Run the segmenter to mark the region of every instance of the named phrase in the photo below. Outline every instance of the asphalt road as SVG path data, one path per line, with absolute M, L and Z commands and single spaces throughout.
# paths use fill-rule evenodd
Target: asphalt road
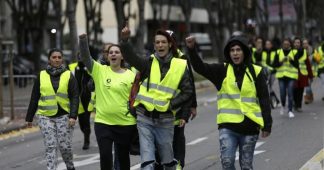
M 315 81 L 314 86 L 315 98 L 315 102 L 309 105 L 303 105 L 303 113 L 296 113 L 296 117 L 291 119 L 286 115 L 279 115 L 279 109 L 274 109 L 272 113 L 274 122 L 271 136 L 265 139 L 260 138 L 257 144 L 254 159 L 254 169 L 259 170 L 294 170 L 303 169 L 318 170 L 323 169 L 324 149 L 324 102 L 320 100 L 319 92 L 320 86 L 319 82 Z M 215 121 L 216 111 L 216 90 L 213 88 L 206 88 L 198 91 L 198 100 L 199 104 L 198 111 L 198 117 L 188 124 L 185 131 L 187 140 L 186 166 L 185 169 L 190 170 L 216 170 L 221 169 L 219 157 L 219 153 L 218 130 Z M 42 139 L 37 127 L 4 136 L 0 136 L 0 170 L 41 170 L 46 169 L 46 164 L 44 158 L 44 148 Z M 94 170 L 99 169 L 99 159 L 98 150 L 94 134 L 92 132 L 91 146 L 89 150 L 85 151 L 81 150 L 83 138 L 81 133 L 77 125 L 74 132 L 73 145 L 76 170 Z M 139 156 L 131 156 L 132 170 L 139 169 Z M 65 169 L 65 166 L 60 157 L 59 166 L 59 170 Z M 237 170 L 239 166 L 237 162 Z

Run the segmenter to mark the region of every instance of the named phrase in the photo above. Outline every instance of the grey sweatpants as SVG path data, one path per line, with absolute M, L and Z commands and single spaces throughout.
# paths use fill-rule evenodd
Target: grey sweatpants
M 40 128 L 41 132 L 43 136 L 45 148 L 45 156 L 47 164 L 47 169 L 50 170 L 56 170 L 57 166 L 57 153 L 58 147 L 60 151 L 63 159 L 67 167 L 67 169 L 73 169 L 74 167 L 73 162 L 72 145 L 73 127 L 69 126 L 69 119 L 68 115 L 64 115 L 59 117 L 49 117 L 41 115 L 38 115 L 38 124 Z

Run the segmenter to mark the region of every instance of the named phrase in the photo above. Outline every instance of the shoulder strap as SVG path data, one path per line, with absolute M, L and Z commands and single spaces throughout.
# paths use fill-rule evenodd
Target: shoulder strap
M 252 76 L 254 82 L 255 84 L 257 79 L 256 75 L 255 70 L 252 64 L 248 64 L 248 68 Z

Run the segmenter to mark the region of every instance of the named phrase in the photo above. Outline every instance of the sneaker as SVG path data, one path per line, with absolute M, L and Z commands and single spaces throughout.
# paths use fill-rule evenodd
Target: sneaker
M 284 115 L 284 107 L 281 107 L 280 110 L 280 115 Z
M 294 118 L 295 116 L 293 112 L 291 111 L 289 111 L 288 114 L 289 118 Z
M 304 111 L 300 108 L 296 108 L 294 109 L 298 112 L 302 112 Z

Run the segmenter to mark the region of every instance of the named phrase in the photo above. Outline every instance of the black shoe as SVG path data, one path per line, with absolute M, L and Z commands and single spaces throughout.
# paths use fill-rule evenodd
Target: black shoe
M 89 143 L 87 142 L 85 142 L 82 148 L 84 150 L 88 150 L 89 148 Z

